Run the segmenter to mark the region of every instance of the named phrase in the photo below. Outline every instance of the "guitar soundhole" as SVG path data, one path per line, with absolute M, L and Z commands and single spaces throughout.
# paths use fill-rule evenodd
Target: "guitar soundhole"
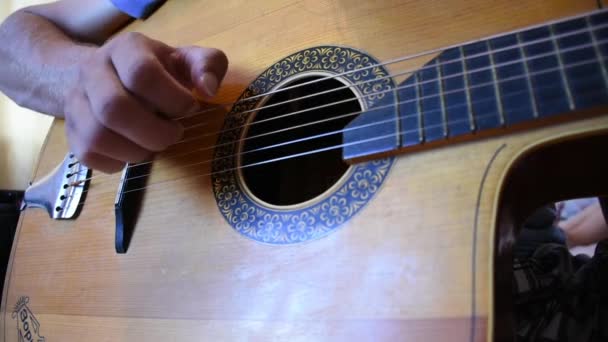
M 338 80 L 330 79 L 315 82 L 311 84 L 303 84 L 326 76 L 309 76 L 285 85 L 282 87 L 298 86 L 291 89 L 279 92 L 273 95 L 262 105 L 263 109 L 257 113 L 245 134 L 246 139 L 241 149 L 241 166 L 256 165 L 242 169 L 243 181 L 251 193 L 259 199 L 270 204 L 280 206 L 294 205 L 308 201 L 321 195 L 333 186 L 348 170 L 349 166 L 342 160 L 342 150 L 339 146 L 343 143 L 340 131 L 352 120 L 361 109 L 360 103 L 354 93 Z M 319 94 L 302 99 L 298 99 L 313 94 Z M 325 151 L 307 154 L 319 150 Z M 278 144 L 282 146 L 269 148 Z

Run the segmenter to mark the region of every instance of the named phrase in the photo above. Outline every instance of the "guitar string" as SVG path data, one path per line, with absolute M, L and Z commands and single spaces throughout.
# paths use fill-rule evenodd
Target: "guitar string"
M 303 127 L 335 120 L 349 116 L 353 116 L 365 112 L 372 112 L 377 110 L 395 105 L 394 103 L 381 107 L 376 107 L 362 111 L 357 111 L 326 119 L 273 131 L 238 139 L 220 144 L 212 145 L 199 148 L 187 152 L 158 159 L 151 161 L 134 164 L 127 167 L 128 168 L 148 164 L 157 161 L 173 159 L 194 153 L 211 149 L 225 145 L 279 133 L 292 129 L 302 128 Z M 403 104 L 413 102 L 417 102 L 425 99 L 437 97 L 472 89 L 484 87 L 489 85 L 498 84 L 522 78 L 526 78 L 540 74 L 559 70 L 559 68 L 550 68 L 520 76 L 516 76 L 496 81 L 484 83 L 443 92 L 439 94 L 435 94 L 419 97 L 415 99 L 400 102 L 399 104 Z M 555 53 L 548 53 L 544 54 L 509 62 L 508 64 L 512 64 L 553 55 Z M 480 72 L 480 70 L 476 69 L 466 73 L 462 73 L 451 75 L 447 77 L 440 77 L 433 80 L 438 81 L 453 77 L 469 75 L 474 72 Z M 374 93 L 367 95 L 375 95 L 405 88 L 412 86 L 410 85 L 405 85 L 391 89 Z M 572 50 L 595 46 L 593 44 L 583 44 L 569 49 Z M 112 176 L 102 175 L 91 176 L 85 180 L 95 179 Z M 603 43 L 608 42 L 607 39 L 602 41 L 597 41 L 594 43 Z M 584 61 L 590 63 L 596 61 L 596 59 Z M 500 67 L 505 65 L 496 64 L 495 67 Z M 568 49 L 562 49 L 562 52 L 568 52 Z M 564 67 L 572 67 L 577 65 L 568 65 Z M 404 119 L 408 118 L 407 115 L 401 117 Z M 354 98 L 347 101 L 358 100 Z M 483 70 L 489 70 L 486 66 Z M 213 135 L 222 133 L 222 132 L 211 134 Z M 414 114 L 409 117 L 418 116 Z M 240 128 L 247 126 L 243 124 Z M 318 109 L 319 106 L 313 108 Z
M 414 114 L 412 115 L 406 115 L 399 118 L 393 118 L 357 126 L 329 132 L 326 132 L 314 135 L 260 147 L 250 150 L 246 150 L 235 154 L 207 160 L 191 164 L 180 166 L 182 168 L 205 164 L 217 160 L 237 156 L 270 149 L 315 139 L 327 136 L 346 132 L 396 121 L 410 117 L 417 117 L 421 115 Z M 410 99 L 409 101 L 402 101 L 372 108 L 364 111 L 357 111 L 340 115 L 342 117 L 346 117 L 376 111 L 381 109 L 390 108 L 403 103 L 412 102 Z M 290 127 L 281 130 L 285 131 L 300 128 L 324 121 L 327 122 L 334 118 L 330 118 L 313 122 Z M 113 178 L 110 174 L 105 178 L 91 177 L 78 181 L 78 184 L 85 181 L 94 179 L 98 180 L 97 184 Z M 582 61 L 566 66 L 568 67 L 579 66 L 596 62 L 596 58 L 591 60 Z M 559 71 L 561 67 L 556 67 L 543 70 L 534 74 L 548 73 L 547 72 Z M 525 78 L 527 76 L 516 76 L 501 80 L 501 82 L 508 82 L 519 79 Z M 215 147 L 229 145 L 246 140 L 245 138 L 227 142 Z M 502 97 L 507 97 L 521 94 L 529 91 L 527 89 L 516 92 L 513 92 Z M 482 83 L 470 88 L 475 88 L 489 86 L 495 84 L 493 82 Z M 130 180 L 148 176 L 149 174 L 130 176 L 124 180 Z M 456 105 L 446 106 L 445 110 L 452 109 L 463 105 L 461 103 Z M 436 109 L 424 113 L 430 113 L 442 111 L 444 109 Z M 535 88 L 538 90 L 550 88 L 552 85 Z M 157 171 L 165 171 L 174 167 L 168 168 L 157 169 Z M 493 98 L 483 98 L 485 99 L 471 102 L 486 101 Z M 213 146 L 205 148 L 199 150 L 210 150 Z M 405 133 L 412 132 L 417 130 L 411 130 L 402 132 Z M 462 91 L 458 89 L 450 92 L 451 93 Z M 70 177 L 80 173 L 75 171 Z M 479 119 L 483 118 L 483 115 L 476 118 Z M 448 123 L 441 123 L 442 127 Z M 165 158 L 158 161 L 165 160 L 170 158 Z M 266 133 L 276 133 L 276 131 Z M 454 123 L 458 121 L 450 121 Z M 432 126 L 424 126 L 430 128 Z
M 550 52 L 531 57 L 497 64 L 472 70 L 443 77 L 440 75 L 436 78 L 431 79 L 405 86 L 401 88 L 416 87 L 422 84 L 430 83 L 440 79 L 445 80 L 451 78 L 483 71 L 517 63 L 521 61 L 528 61 L 553 55 L 554 53 Z M 263 120 L 259 120 L 250 124 L 252 125 L 283 118 L 291 115 L 295 115 L 343 103 L 354 101 L 358 99 L 349 99 L 309 108 L 291 113 L 284 114 Z M 489 52 L 460 58 L 430 66 L 426 66 L 419 70 L 432 67 L 437 69 L 442 65 L 453 63 L 459 63 L 464 64 L 466 59 L 474 58 L 487 55 L 491 53 L 496 53 L 502 49 L 498 49 Z M 215 132 L 202 134 L 191 138 L 180 141 L 172 146 L 187 142 L 198 140 L 211 136 L 242 128 L 245 126 L 239 126 Z M 316 96 L 325 92 L 315 94 L 311 94 L 298 99 L 298 98 L 267 106 L 244 111 L 234 114 L 242 114 L 256 111 L 280 104 L 296 101 L 302 98 Z M 160 159 L 156 159 L 156 161 L 176 158 L 210 148 L 214 148 L 212 145 L 206 148 L 201 148 L 176 155 L 172 155 Z M 590 33 L 591 27 L 587 26 L 587 28 L 569 32 L 562 36 L 566 36 L 583 33 Z M 406 71 L 359 83 L 360 84 L 377 81 L 384 78 L 392 77 L 412 72 Z M 509 45 L 501 50 L 522 49 L 525 44 L 521 44 Z M 550 38 L 526 42 L 529 44 L 535 44 L 555 39 L 557 37 L 548 37 Z M 127 168 L 148 164 L 153 161 L 147 161 L 128 165 Z M 562 53 L 570 50 L 583 48 L 579 46 L 571 49 L 562 49 Z M 378 94 L 392 91 L 395 88 L 375 93 Z M 604 26 L 598 26 L 594 30 L 599 29 Z M 102 177 L 105 175 L 97 175 L 93 177 Z M 252 140 L 255 136 L 247 137 Z M 333 89 L 329 91 L 334 91 L 337 89 Z M 350 86 L 340 87 L 345 88 Z
M 366 112 L 372 112 L 384 108 L 393 106 L 396 104 L 391 104 L 383 106 L 377 107 L 362 111 L 357 111 L 345 114 L 335 117 L 286 128 L 270 132 L 266 132 L 261 134 L 247 137 L 215 145 L 200 148 L 181 154 L 171 156 L 131 166 L 130 167 L 147 164 L 155 161 L 157 162 L 163 160 L 172 159 L 197 152 L 203 151 L 233 143 L 270 135 L 283 132 L 289 130 L 326 122 Z M 561 69 L 556 67 L 542 70 L 537 72 L 529 73 L 529 75 L 511 77 L 495 82 L 489 82 L 475 85 L 467 88 L 463 88 L 447 91 L 442 94 L 436 94 L 420 97 L 412 100 L 398 102 L 401 104 L 411 102 L 416 102 L 427 98 L 431 98 L 472 89 L 483 87 L 497 83 L 513 81 L 514 80 L 549 72 L 560 70 Z M 583 64 L 591 63 L 597 61 L 594 59 L 568 65 L 565 67 L 571 67 Z M 104 174 L 91 177 L 82 181 L 93 179 L 99 179 L 103 177 L 111 177 L 111 175 L 102 175 Z M 318 136 L 312 136 L 307 139 L 300 139 L 292 142 L 298 142 L 311 139 L 318 138 Z M 416 114 L 409 116 L 402 116 L 403 119 L 416 116 L 418 115 Z M 285 145 L 291 142 L 285 142 L 281 145 Z M 354 129 L 363 128 L 361 127 L 354 127 Z M 264 150 L 268 148 L 260 148 Z M 80 174 L 77 172 L 73 174 Z
M 464 42 L 443 47 L 429 50 L 392 59 L 364 67 L 347 71 L 294 85 L 272 90 L 267 92 L 250 96 L 236 101 L 217 104 L 214 108 L 207 109 L 191 114 L 185 114 L 181 117 L 174 119 L 177 120 L 188 118 L 206 113 L 216 109 L 220 109 L 226 106 L 231 106 L 259 98 L 275 94 L 281 92 L 340 77 L 350 74 L 382 66 L 398 63 L 425 56 L 442 52 L 454 48 L 484 41 L 513 34 L 519 33 L 537 28 L 545 27 L 560 23 L 569 21 L 589 16 L 602 14 L 608 11 L 608 9 L 597 10 L 597 9 L 585 13 L 563 18 L 547 21 L 541 24 L 531 25 L 521 28 Z M 556 39 L 567 36 L 568 32 L 563 34 L 553 35 L 547 40 Z M 586 26 L 585 32 L 589 32 L 597 28 Z
M 503 48 L 474 55 L 467 56 L 466 58 L 461 57 L 455 60 L 451 60 L 444 63 L 438 63 L 434 65 L 424 67 L 421 69 L 429 68 L 436 68 L 441 65 L 458 62 L 463 63 L 465 59 L 475 58 L 479 56 L 483 56 L 498 52 L 502 50 L 511 50 L 515 48 L 521 48 L 522 46 L 534 44 L 541 42 L 551 41 L 557 39 L 567 36 L 583 33 L 589 33 L 593 30 L 597 30 L 602 28 L 607 25 L 591 25 L 588 21 L 586 28 L 568 32 L 560 35 L 555 35 L 546 39 L 539 39 L 531 41 L 508 46 Z M 527 61 L 531 59 L 541 58 L 547 55 L 553 55 L 553 53 L 545 53 L 547 54 L 538 55 L 533 57 L 521 59 L 488 67 L 471 70 L 470 73 L 478 72 L 496 67 L 517 63 L 521 61 Z M 440 79 L 445 79 L 453 77 L 457 77 L 465 73 L 460 73 L 444 77 L 440 77 L 421 82 L 417 82 L 412 85 L 407 85 L 404 87 L 413 87 L 418 86 L 421 84 L 433 82 Z M 222 131 L 204 135 L 188 140 L 190 141 L 217 134 L 222 133 Z M 153 161 L 175 158 L 185 155 L 185 154 L 168 156 L 167 158 L 157 159 Z M 127 166 L 129 167 L 133 167 L 153 162 L 151 161 L 148 162 L 138 163 Z M 364 83 L 378 81 L 378 79 L 375 79 L 360 83 Z M 308 111 L 318 109 L 318 107 L 306 109 L 305 111 Z M 356 100 L 357 99 L 349 99 L 339 103 Z M 202 150 L 199 148 L 198 150 L 187 152 L 187 154 Z M 230 129 L 232 130 L 244 127 L 243 126 L 232 128 Z M 562 53 L 567 51 L 570 49 L 562 49 Z M 538 26 L 545 26 L 549 24 L 545 23 Z M 251 111 L 256 111 L 263 108 L 257 108 Z M 356 72 L 364 69 L 354 70 L 351 72 Z M 254 124 L 262 122 L 262 120 L 252 123 Z M 519 32 L 524 31 L 527 29 L 525 28 L 518 31 Z M 582 48 L 579 46 L 572 49 L 577 49 Z M 256 138 L 253 136 L 247 138 L 251 139 Z M 402 72 L 402 74 L 408 73 L 410 71 Z M 274 117 L 273 119 L 278 119 L 281 117 Z M 569 19 L 561 19 L 558 21 L 567 20 Z M 334 105 L 332 104 L 326 104 L 325 106 Z M 95 177 L 104 176 L 102 175 L 98 175 Z M 391 77 L 391 75 L 387 75 L 386 77 Z M 209 146 L 208 148 L 213 148 L 213 146 Z M 422 70 L 417 68 L 417 71 Z M 506 35 L 508 33 L 500 35 Z M 393 91 L 391 89 L 387 91 Z M 292 100 L 298 100 L 297 98 Z
M 140 190 L 157 185 L 188 178 L 218 174 L 236 170 L 270 163 L 326 151 L 383 139 L 391 138 L 395 138 L 397 134 L 420 132 L 419 128 L 408 130 L 397 133 L 392 133 L 346 143 L 294 154 L 261 161 L 237 167 L 215 171 L 214 172 L 188 176 L 175 179 L 171 179 L 151 184 L 141 188 L 132 190 Z M 218 160 L 235 157 L 254 152 L 258 150 L 251 150 L 206 160 L 193 164 L 186 165 L 181 167 L 182 169 L 194 166 L 206 164 Z M 487 101 L 496 101 L 496 97 L 492 96 L 470 102 L 471 106 Z M 505 97 L 516 96 L 522 94 L 527 94 L 529 90 L 525 89 L 502 96 Z M 496 117 L 496 113 L 477 116 L 477 122 L 485 118 Z M 605 92 L 607 89 L 598 89 L 580 96 L 585 97 L 600 92 Z M 444 128 L 444 123 L 426 126 L 424 129 L 440 128 Z M 469 107 L 469 103 L 461 103 L 459 104 L 446 107 L 446 108 Z M 343 129 L 329 133 L 323 133 L 318 137 L 334 134 L 342 133 Z M 125 180 L 131 180 L 151 175 L 149 174 L 130 177 Z M 452 123 L 463 122 L 469 122 L 469 118 L 451 121 Z M 383 120 L 384 123 L 398 121 L 400 118 L 392 118 L 388 120 Z M 547 89 L 554 86 L 548 85 L 537 89 Z M 354 128 L 353 129 L 368 127 L 378 123 L 374 123 L 365 126 Z M 578 63 L 576 65 L 582 65 L 592 63 L 590 62 Z M 279 146 L 265 147 L 259 150 L 263 150 Z M 434 112 L 441 111 L 441 108 L 433 111 Z M 84 180 L 78 182 L 78 184 L 83 184 Z M 278 145 L 284 145 L 287 143 L 282 143 Z M 132 192 L 131 190 L 122 193 Z M 97 181 L 96 185 L 101 183 Z M 81 185 L 72 185 L 75 186 L 83 186 Z M 558 68 L 553 69 L 558 70 Z
M 357 69 L 351 70 L 298 84 L 278 89 L 274 89 L 268 92 L 254 95 L 232 102 L 221 103 L 216 105 L 218 107 L 230 106 L 258 98 L 301 87 L 311 84 L 365 70 L 401 62 L 421 57 L 466 45 L 471 44 L 526 31 L 538 28 L 545 27 L 572 20 L 578 19 L 589 16 L 602 14 L 608 11 L 608 9 L 597 9 L 588 12 L 568 17 L 551 20 L 535 25 L 531 25 L 521 28 L 477 39 L 472 40 L 462 43 L 450 45 L 444 47 L 428 50 L 418 53 L 400 57 Z M 193 114 L 201 114 L 214 110 L 210 108 Z M 175 120 L 177 120 L 190 117 L 186 115 Z M 553 38 L 559 38 L 561 35 L 553 35 Z
M 435 83 L 438 80 L 447 80 L 451 78 L 470 75 L 480 72 L 514 64 L 524 61 L 529 61 L 555 55 L 555 52 L 548 52 L 507 62 L 499 63 L 492 65 L 452 74 L 446 76 L 438 75 L 438 77 L 401 86 L 376 92 L 368 95 L 376 95 L 390 92 L 396 89 L 404 89 L 416 87 L 425 84 Z M 242 128 L 246 126 L 250 126 L 262 123 L 308 112 L 315 110 L 329 107 L 335 105 L 359 100 L 355 98 L 352 98 L 312 107 L 297 111 L 279 115 L 274 117 L 256 121 L 248 125 L 243 125 L 227 129 L 223 129 L 218 132 L 210 132 L 201 134 L 191 138 L 187 138 L 171 146 L 172 147 L 182 143 L 191 142 Z M 595 46 L 593 44 L 585 44 L 569 48 L 561 49 L 561 53 L 572 51 L 583 48 Z M 264 106 L 231 114 L 234 115 L 255 112 L 272 106 Z M 161 158 L 162 160 L 175 158 L 199 151 L 199 149 L 175 155 L 171 155 Z M 133 167 L 146 164 L 153 161 L 147 161 L 131 164 L 126 167 Z M 384 78 L 393 77 L 411 72 L 407 71 L 381 77 Z M 466 59 L 451 60 L 450 63 L 458 62 L 463 64 Z M 595 44 L 605 43 L 607 41 L 596 41 Z M 310 97 L 322 94 L 320 93 L 308 95 Z M 205 149 L 213 148 L 215 145 L 211 145 Z M 369 81 L 368 82 L 378 81 L 381 78 Z M 280 103 L 294 102 L 293 101 L 285 101 Z M 250 140 L 256 137 L 254 136 L 249 137 Z M 437 64 L 437 68 L 443 64 Z M 511 45 L 509 48 L 514 49 Z M 343 89 L 347 87 L 340 87 Z
M 259 162 L 248 164 L 216 171 L 198 174 L 172 179 L 165 180 L 150 184 L 142 187 L 121 192 L 123 194 L 140 191 L 148 189 L 153 189 L 158 186 L 181 180 L 190 179 L 194 179 L 206 176 L 210 176 L 223 173 L 230 172 L 251 167 L 272 163 L 297 157 L 300 157 L 313 154 L 359 144 L 377 141 L 381 139 L 394 138 L 396 133 L 392 133 L 348 143 L 325 147 L 321 149 L 314 150 L 298 153 L 299 154 L 285 156 Z M 117 191 L 102 191 L 104 192 L 97 193 L 96 196 L 108 195 L 115 196 Z M 598 89 L 581 96 L 583 97 L 606 91 Z M 455 122 L 467 122 L 468 119 L 456 120 Z M 486 118 L 494 115 L 485 115 L 478 118 Z M 82 194 L 90 191 L 90 187 L 89 189 L 83 190 Z M 442 125 L 436 125 L 427 127 L 435 127 L 442 127 Z M 80 202 L 77 206 L 84 205 L 84 202 Z M 492 100 L 489 98 L 484 100 L 485 101 Z M 475 102 L 482 102 L 483 100 Z M 526 108 L 522 106 L 521 108 Z
M 443 81 L 462 76 L 466 77 L 476 73 L 495 69 L 523 62 L 527 62 L 538 59 L 556 55 L 556 51 L 552 51 L 529 57 L 520 58 L 512 61 L 491 64 L 489 66 L 472 69 L 446 76 L 439 75 L 438 77 L 432 78 L 422 81 L 418 81 L 408 84 L 367 94 L 362 95 L 362 97 L 389 93 L 395 90 L 401 90 L 411 88 L 417 88 L 422 85 L 429 84 L 433 84 L 439 81 Z M 341 104 L 360 100 L 357 98 L 350 98 L 287 113 L 253 122 L 252 123 L 221 130 L 217 132 L 211 132 L 202 134 L 191 138 L 185 139 L 172 145 L 171 147 L 184 143 L 194 141 L 247 127 L 296 115 Z M 560 53 L 570 52 L 585 48 L 608 43 L 608 40 L 597 40 L 591 43 L 560 49 Z M 239 115 L 256 112 L 270 107 L 269 105 L 257 108 L 233 113 L 230 115 Z M 403 74 L 400 72 L 394 74 L 390 74 L 381 78 L 374 80 L 375 81 L 386 78 L 399 76 Z M 465 63 L 464 60 L 456 60 L 452 62 L 458 62 Z M 441 64 L 436 64 L 432 68 L 439 68 Z M 141 163 L 136 163 L 130 166 L 136 166 L 141 165 Z M 467 90 L 466 88 L 457 89 L 457 91 Z M 430 95 L 434 97 L 440 95 Z M 285 101 L 286 103 L 295 101 Z M 532 75 L 531 72 L 526 74 Z M 408 71 L 404 73 L 412 73 Z

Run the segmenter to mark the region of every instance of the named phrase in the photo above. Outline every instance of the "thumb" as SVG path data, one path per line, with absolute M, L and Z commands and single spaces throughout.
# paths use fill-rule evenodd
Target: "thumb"
M 189 75 L 190 81 L 195 94 L 201 100 L 209 99 L 215 96 L 220 85 L 226 73 L 228 65 L 228 60 L 226 56 L 221 50 L 210 48 L 191 46 L 176 49 L 180 61 L 184 63 L 185 72 Z

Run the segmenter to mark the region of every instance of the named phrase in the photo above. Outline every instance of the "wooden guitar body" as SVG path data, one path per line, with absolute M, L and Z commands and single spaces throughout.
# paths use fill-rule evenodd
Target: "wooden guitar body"
M 120 175 L 91 181 L 81 213 L 75 220 L 51 220 L 44 210 L 28 209 L 22 213 L 3 292 L 1 329 L 3 341 L 17 341 L 26 321 L 34 336 L 50 341 L 95 340 L 297 341 L 485 341 L 509 339 L 509 249 L 520 222 L 536 206 L 565 197 L 608 193 L 605 153 L 608 143 L 608 116 L 591 113 L 578 120 L 399 155 L 383 166 L 372 160 L 353 165 L 334 187 L 309 202 L 259 214 L 256 210 L 234 205 L 212 175 L 212 148 L 192 156 L 168 160 L 159 157 L 153 165 L 144 198 L 127 254 L 114 252 L 114 202 Z M 370 1 L 322 1 L 210 2 L 182 0 L 168 2 L 148 20 L 128 27 L 174 45 L 194 44 L 221 48 L 229 56 L 230 68 L 217 102 L 233 102 L 258 75 L 285 56 L 316 46 L 337 46 L 356 49 L 383 61 L 597 9 L 597 1 Z M 62 121 L 54 121 L 33 179 L 40 179 L 62 161 L 68 150 Z M 287 230 L 288 216 L 304 220 L 334 220 L 336 229 L 298 240 L 297 224 Z M 264 223 L 293 233 L 279 243 L 246 235 L 248 230 L 235 222 L 246 222 L 250 213 L 258 233 Z M 349 180 L 359 181 L 356 170 L 377 172 L 382 181 L 363 184 L 374 187 L 355 209 L 348 209 L 361 195 L 348 188 Z M 208 125 L 189 133 L 191 137 L 207 132 L 220 132 L 224 124 L 224 113 L 209 114 Z M 432 55 L 385 67 L 391 73 L 424 65 Z M 217 133 L 196 143 L 205 147 L 218 141 Z M 344 189 L 350 194 L 347 201 L 331 197 Z M 187 143 L 168 154 L 195 146 Z M 565 184 L 547 185 L 558 179 Z M 569 174 L 583 178 L 564 179 Z M 23 307 L 30 316 L 22 318 Z M 310 209 L 318 205 L 319 215 Z

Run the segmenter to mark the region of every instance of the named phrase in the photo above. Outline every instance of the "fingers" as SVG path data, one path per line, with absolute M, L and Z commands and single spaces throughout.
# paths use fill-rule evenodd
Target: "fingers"
M 111 59 L 120 80 L 126 89 L 154 107 L 164 114 L 174 117 L 193 112 L 201 108 L 195 96 L 202 100 L 207 100 L 215 96 L 218 88 L 226 73 L 228 61 L 224 53 L 217 49 L 197 47 L 187 47 L 176 49 L 137 33 L 129 33 L 113 42 L 108 48 L 111 52 Z
M 196 47 L 177 49 L 135 33 L 120 36 L 96 50 L 85 60 L 79 62 L 78 82 L 73 85 L 75 90 L 65 98 L 66 133 L 72 150 L 84 164 L 105 172 L 115 172 L 121 169 L 126 162 L 138 162 L 149 158 L 153 152 L 160 152 L 180 140 L 183 134 L 183 127 L 164 115 L 178 117 L 201 107 L 194 94 L 197 93 L 206 99 L 214 96 L 226 72 L 228 62 L 226 57 L 220 50 Z
M 140 34 L 132 33 L 124 37 L 121 45 L 115 42 L 115 46 L 111 47 L 111 61 L 121 82 L 126 89 L 164 114 L 174 116 L 191 111 L 197 107 L 197 103 L 190 90 L 176 79 L 163 64 L 162 60 L 167 58 L 173 49 L 159 42 L 151 40 Z
M 87 99 L 83 91 L 76 90 L 71 93 L 72 100 L 66 108 L 66 134 L 72 150 L 83 164 L 101 171 L 111 173 L 121 170 L 126 162 L 138 162 L 147 159 L 152 153 L 140 147 L 127 139 L 116 134 L 99 123 L 91 112 Z
M 91 66 L 84 78 L 85 87 L 91 105 L 92 113 L 101 124 L 111 130 L 125 137 L 142 147 L 151 151 L 161 151 L 180 140 L 184 130 L 178 123 L 162 118 L 158 115 L 148 110 L 124 89 L 119 79 L 109 61 L 102 61 Z
M 228 65 L 228 60 L 225 54 L 219 50 L 210 48 L 194 47 L 184 47 L 176 50 L 175 57 L 176 61 L 182 65 L 176 69 L 181 70 L 187 73 L 186 78 L 189 78 L 191 85 L 195 88 L 197 95 L 205 99 L 209 99 L 215 96 L 220 85 L 226 73 Z
M 115 173 L 121 171 L 125 166 L 125 162 L 115 160 L 92 152 L 87 152 L 86 154 L 78 158 L 80 162 L 88 167 L 99 171 L 104 173 L 109 174 Z

